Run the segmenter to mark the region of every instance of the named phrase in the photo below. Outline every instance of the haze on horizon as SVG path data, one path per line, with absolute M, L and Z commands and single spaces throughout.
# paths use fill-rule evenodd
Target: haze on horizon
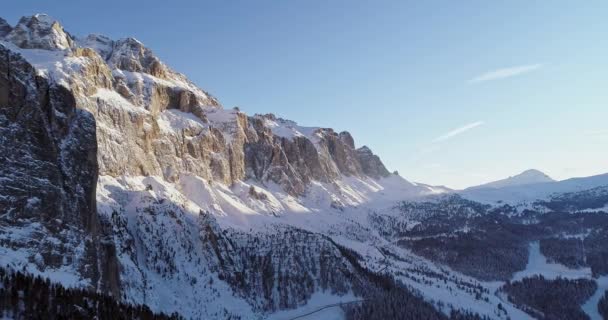
M 519 1 L 504 3 L 477 1 L 462 2 L 362 1 L 303 2 L 249 1 L 213 2 L 183 1 L 176 4 L 157 1 L 47 2 L 26 0 L 5 5 L 1 16 L 13 24 L 22 16 L 44 11 L 61 21 L 67 30 L 81 37 L 92 31 L 116 38 L 133 36 L 145 43 L 168 64 L 220 99 L 226 109 L 236 105 L 249 114 L 271 112 L 304 125 L 330 127 L 351 132 L 358 146 L 367 145 L 393 170 L 412 181 L 462 188 L 512 176 L 533 167 L 558 180 L 608 172 L 608 94 L 606 88 L 608 45 L 603 40 L 608 29 L 608 3 L 602 1 L 534 3 Z

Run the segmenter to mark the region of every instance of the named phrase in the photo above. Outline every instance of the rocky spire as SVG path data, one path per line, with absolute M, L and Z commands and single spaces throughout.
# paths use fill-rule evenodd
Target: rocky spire
M 17 24 L 6 36 L 6 40 L 11 42 L 20 48 L 33 49 L 58 50 L 63 50 L 71 48 L 73 41 L 69 34 L 65 32 L 62 26 L 53 18 L 45 14 L 37 14 L 30 17 L 22 17 Z
M 7 22 L 7 21 L 1 18 L 0 19 L 0 38 L 5 36 L 9 33 L 11 32 L 12 28 Z
M 363 172 L 367 175 L 374 178 L 386 177 L 390 174 L 378 156 L 374 154 L 367 146 L 363 146 L 357 150 L 357 156 L 362 168 Z
M 163 79 L 167 77 L 168 69 L 153 53 L 150 49 L 144 46 L 141 42 L 134 38 L 127 38 L 116 41 L 114 44 L 113 52 L 109 58 L 108 64 L 112 67 L 123 70 L 133 72 L 143 72 Z

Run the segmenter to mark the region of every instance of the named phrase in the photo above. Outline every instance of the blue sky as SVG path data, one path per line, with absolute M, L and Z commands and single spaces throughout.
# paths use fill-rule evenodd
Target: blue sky
M 608 172 L 608 1 L 293 1 L 33 1 L 21 0 L 4 4 L 1 16 L 14 25 L 20 16 L 43 12 L 54 16 L 73 34 L 101 33 L 116 38 L 134 36 L 151 48 L 167 63 L 219 98 L 225 107 L 238 106 L 249 114 L 271 112 L 304 125 L 329 127 L 352 132 L 357 145 L 368 145 L 383 159 L 388 168 L 411 180 L 460 188 L 509 176 L 530 168 L 539 169 L 558 179 Z

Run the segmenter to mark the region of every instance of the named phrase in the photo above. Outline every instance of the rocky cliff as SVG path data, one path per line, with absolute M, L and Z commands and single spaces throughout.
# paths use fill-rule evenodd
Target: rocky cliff
M 332 181 L 343 175 L 365 175 L 351 135 L 345 132 L 339 134 L 330 129 L 315 128 L 304 134 L 288 137 L 278 134 L 271 128 L 280 129 L 287 122 L 270 115 L 251 118 L 236 110 L 223 110 L 215 98 L 198 88 L 184 76 L 170 69 L 140 42 L 132 38 L 113 40 L 101 35 L 90 35 L 80 40 L 64 31 L 59 23 L 44 14 L 22 18 L 13 29 L 4 22 L 3 32 L 10 30 L 4 37 L 5 43 L 34 62 L 34 67 L 47 78 L 74 95 L 75 106 L 92 114 L 97 124 L 97 133 L 99 174 L 114 176 L 128 175 L 161 176 L 170 181 L 175 181 L 178 174 L 185 172 L 229 185 L 236 181 L 252 178 L 273 181 L 280 184 L 291 193 L 302 194 L 309 180 Z
M 96 121 L 91 113 L 78 107 L 76 95 L 67 88 L 57 85 L 38 73 L 36 69 L 19 54 L 0 44 L 0 155 L 0 201 L 2 230 L 13 229 L 12 233 L 3 232 L 2 243 L 9 251 L 4 258 L 9 261 L 13 253 L 34 264 L 43 271 L 47 268 L 55 270 L 74 270 L 82 276 L 81 280 L 89 286 L 118 293 L 118 272 L 114 267 L 103 273 L 99 266 L 111 264 L 114 259 L 112 245 L 103 242 L 106 236 L 99 224 L 96 205 L 96 190 L 98 173 L 96 133 Z M 6 35 L 14 39 L 24 32 L 22 26 L 37 23 L 23 18 L 19 25 Z M 33 41 L 28 36 L 21 44 L 29 46 L 46 46 L 53 42 L 47 38 Z
M 47 14 L 22 18 L 14 27 L 0 19 L 0 236 L 1 263 L 36 274 L 42 274 L 70 286 L 84 286 L 108 292 L 127 302 L 149 304 L 155 311 L 178 312 L 193 318 L 224 318 L 257 315 L 300 306 L 317 293 L 326 291 L 337 297 L 349 294 L 364 296 L 370 287 L 375 294 L 391 289 L 394 284 L 380 286 L 378 278 L 367 269 L 378 267 L 377 235 L 366 225 L 367 209 L 359 207 L 370 202 L 383 204 L 429 191 L 390 173 L 368 147 L 356 148 L 352 135 L 327 128 L 305 127 L 270 114 L 249 116 L 236 109 L 223 109 L 218 100 L 163 63 L 140 42 L 132 38 L 114 40 L 101 35 L 74 37 Z M 366 252 L 351 253 L 335 240 L 345 243 L 366 243 L 357 247 Z M 363 254 L 370 260 L 362 267 Z
M 0 73 L 1 171 L 0 200 L 3 228 L 18 227 L 29 235 L 4 235 L 3 246 L 16 250 L 23 246 L 30 249 L 22 258 L 23 262 L 55 270 L 74 267 L 82 282 L 103 290 L 119 291 L 119 273 L 112 242 L 103 240 L 111 236 L 111 223 L 104 227 L 99 220 L 96 199 L 97 177 L 102 176 L 115 178 L 154 176 L 173 184 L 185 175 L 195 176 L 206 182 L 230 186 L 240 181 L 252 180 L 262 184 L 275 183 L 289 195 L 305 195 L 312 181 L 331 183 L 345 176 L 380 176 L 366 158 L 361 157 L 350 134 L 322 128 L 303 128 L 292 122 L 269 115 L 248 116 L 237 110 L 224 110 L 215 98 L 197 87 L 184 76 L 170 69 L 140 42 L 132 38 L 113 40 L 99 34 L 78 38 L 66 32 L 57 21 L 45 14 L 22 18 L 14 27 L 0 19 Z

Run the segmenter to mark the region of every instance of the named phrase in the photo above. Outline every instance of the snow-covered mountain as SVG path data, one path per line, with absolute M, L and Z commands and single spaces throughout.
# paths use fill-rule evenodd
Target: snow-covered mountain
M 608 185 L 608 174 L 604 174 L 586 177 L 574 178 L 558 181 L 552 180 L 543 182 L 542 180 L 551 179 L 540 173 L 532 174 L 538 178 L 539 182 L 522 183 L 513 185 L 508 183 L 498 187 L 478 187 L 470 188 L 457 192 L 464 197 L 472 200 L 489 203 L 504 202 L 514 203 L 529 202 L 539 199 L 545 199 L 554 194 L 574 192 L 582 191 Z M 507 181 L 508 179 L 500 181 Z
M 272 319 L 341 302 L 355 303 L 332 309 L 333 316 L 351 319 L 383 318 L 474 319 L 477 314 L 495 319 L 526 319 L 531 317 L 495 293 L 499 284 L 509 272 L 466 273 L 443 260 L 452 256 L 430 254 L 424 244 L 414 243 L 431 233 L 431 239 L 452 238 L 489 225 L 483 217 L 493 213 L 493 207 L 460 198 L 445 188 L 413 183 L 387 170 L 380 158 L 365 146 L 357 147 L 351 134 L 327 128 L 305 127 L 273 115 L 248 115 L 236 109 L 224 109 L 216 98 L 167 66 L 136 38 L 114 40 L 102 35 L 73 36 L 51 17 L 42 14 L 22 18 L 15 27 L 0 19 L 0 232 L 0 265 L 45 277 L 65 286 L 104 291 L 123 302 L 149 305 L 151 309 L 195 319 Z M 552 182 L 467 190 L 461 194 L 472 197 L 485 190 L 499 191 L 543 185 L 542 192 L 607 185 L 606 176 L 578 182 Z M 417 202 L 428 196 L 439 202 Z M 521 251 L 509 252 L 522 261 Z M 517 182 L 535 179 L 513 177 Z
M 127 302 L 146 304 L 156 311 L 177 312 L 191 318 L 256 317 L 282 309 L 298 307 L 323 290 L 333 295 L 374 293 L 370 279 L 358 263 L 342 255 L 335 238 L 326 238 L 331 233 L 342 234 L 340 242 L 371 241 L 374 236 L 355 220 L 365 220 L 364 216 L 346 218 L 344 214 L 364 204 L 387 205 L 399 199 L 417 197 L 431 191 L 390 173 L 368 147 L 356 148 L 351 134 L 330 129 L 303 127 L 270 114 L 249 116 L 235 109 L 223 109 L 218 100 L 160 61 L 150 50 L 134 38 L 114 40 L 98 34 L 78 38 L 65 31 L 55 19 L 42 14 L 22 18 L 15 27 L 0 20 L 0 132 L 0 209 L 0 265 L 42 275 L 62 284 L 105 291 Z
M 467 188 L 467 190 L 482 189 L 491 188 L 496 189 L 501 188 L 518 186 L 532 184 L 551 182 L 555 181 L 547 175 L 540 171 L 535 169 L 529 169 L 517 175 L 513 176 L 500 180 L 480 185 Z

